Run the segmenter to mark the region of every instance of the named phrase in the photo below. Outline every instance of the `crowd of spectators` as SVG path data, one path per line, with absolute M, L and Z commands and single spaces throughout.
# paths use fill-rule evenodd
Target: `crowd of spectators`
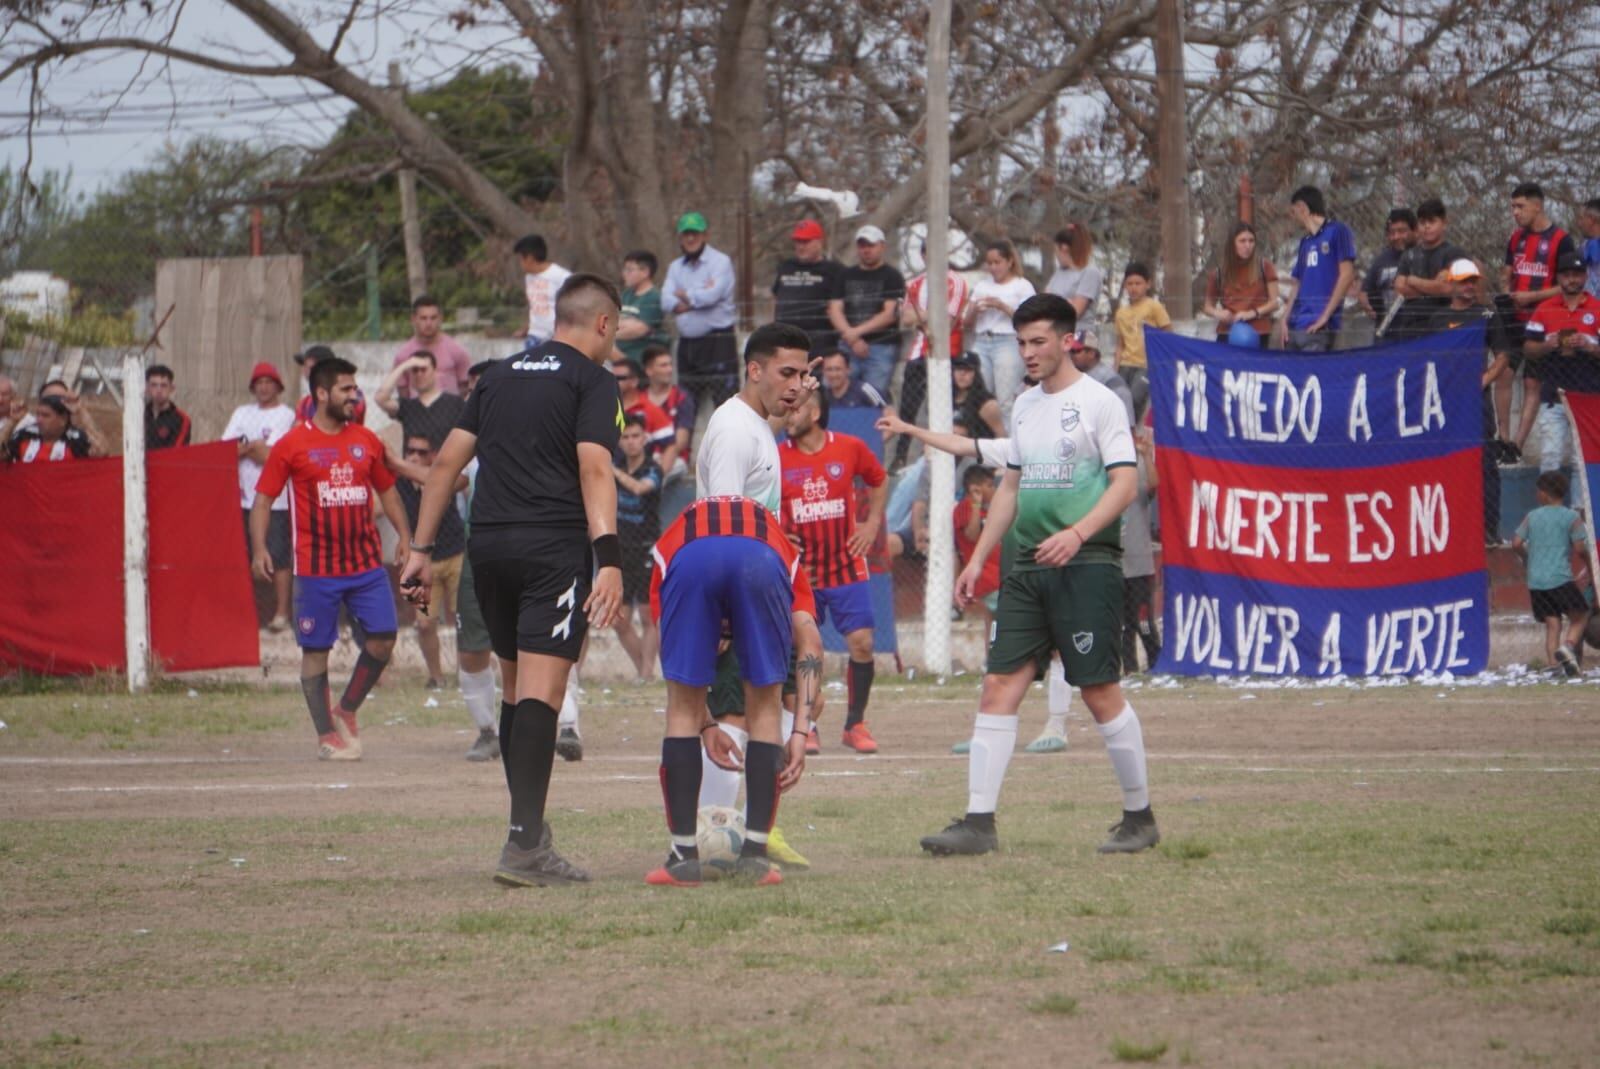
M 1448 207 L 1436 196 L 1389 211 L 1383 246 L 1369 255 L 1363 272 L 1355 236 L 1317 187 L 1295 189 L 1286 211 L 1302 234 L 1287 271 L 1274 264 L 1250 221 L 1232 225 L 1203 278 L 1201 308 L 1219 342 L 1313 354 L 1339 349 L 1346 305 L 1371 320 L 1377 344 L 1412 339 L 1482 318 L 1488 343 L 1483 370 L 1487 541 L 1498 540 L 1499 465 L 1516 463 L 1532 437 L 1542 472 L 1572 463 L 1570 435 L 1557 390 L 1600 391 L 1600 199 L 1585 203 L 1575 219 L 1580 241 L 1552 221 L 1539 186 L 1524 182 L 1508 199 L 1513 225 L 1504 250 L 1463 248 L 1450 239 Z M 945 276 L 951 362 L 948 383 L 928 381 L 930 295 L 926 270 L 908 279 L 891 261 L 886 233 L 872 224 L 856 229 L 848 265 L 827 255 L 828 234 L 821 221 L 805 217 L 791 227 L 792 254 L 778 263 L 769 288 L 774 320 L 805 328 L 829 408 L 883 411 L 891 428 L 924 424 L 928 390 L 950 389 L 956 435 L 983 442 L 1005 437 L 1012 402 L 1028 384 L 1010 315 L 1036 290 L 1015 244 L 1002 238 L 985 243 L 973 274 L 953 269 Z M 693 438 L 698 420 L 735 391 L 739 379 L 735 265 L 712 241 L 707 217 L 689 210 L 676 221 L 678 253 L 664 270 L 651 250 L 630 250 L 619 264 L 623 302 L 613 364 L 626 421 L 615 469 L 627 543 L 635 558 L 693 497 Z M 1152 271 L 1141 261 L 1107 265 L 1087 224 L 1072 219 L 1055 232 L 1044 290 L 1069 300 L 1078 314 L 1077 363 L 1124 399 L 1136 427 L 1143 423 L 1149 401 L 1145 331 L 1175 329 Z M 456 422 L 481 366 L 444 329 L 445 309 L 426 295 L 412 303 L 412 336 L 397 348 L 373 400 L 402 428 L 396 470 L 419 476 Z M 89 412 L 65 382 L 51 382 L 33 399 L 18 398 L 14 383 L 0 375 L 0 447 L 10 463 L 68 461 L 109 451 Z M 249 402 L 235 410 L 222 437 L 238 442 L 241 508 L 248 514 L 262 463 L 273 442 L 312 411 L 309 391 L 294 410 L 282 402 L 285 384 L 273 363 L 261 363 L 252 371 Z M 1129 588 L 1128 662 L 1141 644 L 1150 662 L 1159 648 L 1153 588 L 1150 441 L 1143 435 L 1140 502 L 1125 519 Z M 887 467 L 900 478 L 889 504 L 884 554 L 916 558 L 926 551 L 927 464 L 912 457 L 910 435 L 885 433 Z M 513 246 L 524 276 L 527 343 L 543 342 L 553 333 L 555 295 L 571 271 L 553 260 L 544 237 L 528 234 Z M 176 402 L 172 369 L 151 365 L 144 391 L 147 448 L 188 444 L 193 424 Z M 637 567 L 621 639 L 640 677 L 653 675 L 655 641 Z M 975 544 L 992 473 L 975 459 L 959 480 L 958 545 Z M 276 565 L 289 563 L 286 500 L 275 502 L 269 544 Z M 278 567 L 271 631 L 289 623 L 288 568 Z M 431 678 L 438 678 L 438 640 L 431 620 L 419 626 Z M 293 358 L 306 375 L 333 350 L 315 344 Z M 455 596 L 448 588 L 433 600 L 448 620 Z M 401 494 L 412 511 L 416 479 L 401 479 Z M 1513 415 L 1513 384 L 1521 377 L 1523 402 Z M 365 422 L 365 397 L 353 417 Z

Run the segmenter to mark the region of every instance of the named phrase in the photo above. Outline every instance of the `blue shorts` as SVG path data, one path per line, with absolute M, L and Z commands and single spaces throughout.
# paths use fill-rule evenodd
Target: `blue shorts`
M 756 687 L 782 683 L 787 677 L 792 635 L 792 584 L 785 564 L 773 548 L 750 537 L 702 537 L 685 545 L 674 554 L 661 585 L 660 652 L 663 678 L 689 686 L 708 687 L 715 681 L 718 648 L 725 620 L 729 623 L 742 678 Z
M 296 637 L 301 649 L 328 650 L 335 644 L 338 634 L 339 609 L 342 603 L 368 636 L 394 635 L 398 628 L 393 595 L 386 570 L 381 566 L 354 575 L 331 577 L 295 577 L 295 600 Z
M 870 584 L 867 580 L 829 588 L 814 589 L 819 625 L 825 620 L 830 620 L 840 633 L 846 635 L 857 630 L 874 628 L 874 622 Z

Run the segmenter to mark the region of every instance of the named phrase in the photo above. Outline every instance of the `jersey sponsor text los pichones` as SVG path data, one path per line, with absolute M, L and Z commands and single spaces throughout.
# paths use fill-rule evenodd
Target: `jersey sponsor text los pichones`
M 824 589 L 868 580 L 866 559 L 851 553 L 848 545 L 856 527 L 856 477 L 872 488 L 882 485 L 886 472 L 866 444 L 854 436 L 829 431 L 822 449 L 809 454 L 787 439 L 779 448 L 783 477 L 782 521 L 784 528 L 800 537 L 802 561 L 816 588 Z
M 289 485 L 294 547 L 294 575 L 309 577 L 349 576 L 383 566 L 381 542 L 372 517 L 373 491 L 381 492 L 393 486 L 395 479 L 383 458 L 383 445 L 374 433 L 356 424 L 346 424 L 338 434 L 329 434 L 305 420 L 283 435 L 273 446 L 256 486 L 256 492 L 274 498 Z
M 651 575 L 650 596 L 652 614 L 659 620 L 661 611 L 661 585 L 676 553 L 691 542 L 708 537 L 744 537 L 763 542 L 777 553 L 790 577 L 794 611 L 816 615 L 814 596 L 804 570 L 799 567 L 799 553 L 786 537 L 776 517 L 759 503 L 747 498 L 734 496 L 701 498 L 685 509 L 655 544 L 652 553 L 654 564 Z

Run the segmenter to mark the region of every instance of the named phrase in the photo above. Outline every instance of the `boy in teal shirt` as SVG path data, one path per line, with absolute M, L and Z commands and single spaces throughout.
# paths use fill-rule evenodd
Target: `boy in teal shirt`
M 1536 499 L 1539 504 L 1518 526 L 1512 547 L 1526 556 L 1529 589 L 1534 619 L 1545 624 L 1547 657 L 1570 677 L 1580 674 L 1574 650 L 1581 641 L 1590 612 L 1588 604 L 1575 582 L 1571 564 L 1572 549 L 1586 545 L 1587 537 L 1582 519 L 1576 511 L 1563 505 L 1568 487 L 1567 477 L 1559 471 L 1542 472 L 1536 483 Z M 1565 635 L 1561 635 L 1561 616 L 1569 619 Z

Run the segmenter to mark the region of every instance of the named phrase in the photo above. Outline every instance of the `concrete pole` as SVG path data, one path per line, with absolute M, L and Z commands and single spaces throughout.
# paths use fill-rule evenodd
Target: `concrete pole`
M 928 331 L 927 399 L 930 429 L 948 434 L 953 427 L 949 341 L 950 329 L 947 294 L 950 179 L 949 106 L 949 69 L 951 0 L 932 0 L 928 32 L 926 129 L 925 136 L 928 183 L 927 265 Z M 951 673 L 950 612 L 956 567 L 952 520 L 954 496 L 954 459 L 948 454 L 934 449 L 924 452 L 931 466 L 928 566 L 924 606 L 924 668 L 938 677 Z
M 141 693 L 149 688 L 150 640 L 148 602 L 148 535 L 143 398 L 140 386 L 143 382 L 145 363 L 142 351 L 128 351 L 123 360 L 123 384 L 124 404 L 123 421 L 124 563 L 125 638 L 126 671 L 129 693 Z

